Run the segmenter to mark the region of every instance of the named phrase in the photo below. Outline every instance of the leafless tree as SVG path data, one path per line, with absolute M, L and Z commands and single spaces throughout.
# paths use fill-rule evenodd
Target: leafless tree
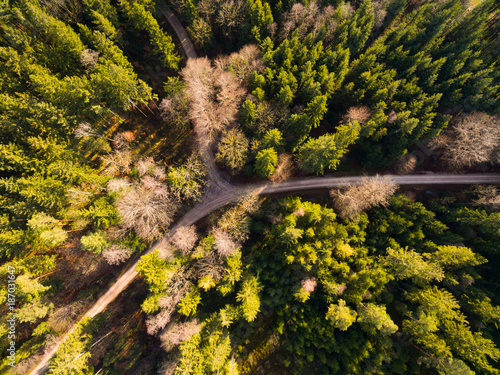
M 189 124 L 188 107 L 188 103 L 186 99 L 184 91 L 175 93 L 168 97 L 162 100 L 159 106 L 160 113 L 162 120 L 172 127 L 178 130 L 186 130 Z
M 458 117 L 452 122 L 453 126 L 449 134 L 450 140 L 444 143 L 444 138 L 440 137 L 434 142 L 433 147 L 442 150 L 443 157 L 451 168 L 457 169 L 464 167 L 471 167 L 483 162 L 499 163 L 500 135 L 500 115 L 490 116 L 486 113 L 478 112 L 472 112 Z
M 359 106 L 361 107 L 350 107 L 344 117 L 343 116 L 344 122 L 352 122 L 356 121 L 360 123 L 360 124 L 364 124 L 369 119 L 371 115 L 371 111 L 368 107 L 364 106 Z
M 158 304 L 161 309 L 159 313 L 153 316 L 148 317 L 146 322 L 148 334 L 153 335 L 164 328 L 170 322 L 172 315 L 175 311 L 177 305 L 186 294 L 190 292 L 193 283 L 190 281 L 191 271 L 186 269 L 185 267 L 179 267 L 176 273 L 171 277 L 165 295 L 160 298 Z
M 337 22 L 334 16 L 335 11 L 333 7 L 329 6 L 322 8 L 318 1 L 311 1 L 305 6 L 299 3 L 294 4 L 292 8 L 283 15 L 283 26 L 279 36 L 281 40 L 289 39 L 293 30 L 297 30 L 300 38 L 304 38 L 307 34 L 311 33 L 316 36 L 322 27 L 326 34 L 324 39 L 325 43 L 330 43 L 333 39 L 337 25 Z
M 337 189 L 330 191 L 334 204 L 336 210 L 342 218 L 354 220 L 359 213 L 373 206 L 382 205 L 387 205 L 391 196 L 393 195 L 398 186 L 390 179 L 386 177 L 377 176 L 375 177 L 365 177 L 360 184 L 350 186 L 344 190 Z
M 169 198 L 167 186 L 163 184 L 149 184 L 146 186 L 135 186 L 127 190 L 117 199 L 116 206 L 120 214 L 122 226 L 130 230 L 134 230 L 139 237 L 148 242 L 151 242 L 160 237 L 172 222 L 174 216 L 179 206 Z
M 382 26 L 385 19 L 387 13 L 386 9 L 390 2 L 389 0 L 378 0 L 373 2 L 373 8 L 375 17 L 374 24 L 375 27 L 378 28 Z
M 159 371 L 159 374 L 164 375 L 173 375 L 180 362 L 180 354 L 181 353 L 177 352 L 174 354 L 170 354 L 167 359 L 163 362 L 161 367 Z
M 11 375 L 23 375 L 28 374 L 31 369 L 41 360 L 41 354 L 34 354 L 22 360 L 14 367 L 10 369 L 6 372 L 6 374 Z
M 388 121 L 388 123 L 392 123 L 396 121 L 398 117 L 397 113 L 393 110 L 391 110 L 391 111 L 388 115 L 387 123 Z
M 111 240 L 112 241 L 116 241 L 124 238 L 128 232 L 127 228 L 121 227 L 123 226 L 115 225 L 117 226 L 112 226 L 107 229 L 106 234 L 107 239 Z
M 192 336 L 196 334 L 201 330 L 202 326 L 196 319 L 190 321 L 184 322 L 173 322 L 169 324 L 167 328 L 162 331 L 159 337 L 162 343 L 161 345 L 163 349 L 167 352 L 169 352 L 181 343 L 190 339 Z
M 287 153 L 281 153 L 278 158 L 278 162 L 276 168 L 274 172 L 271 176 L 270 179 L 273 183 L 277 183 L 282 182 L 288 180 L 293 173 L 294 170 L 292 158 L 292 155 Z
M 103 174 L 113 176 L 117 176 L 125 174 L 129 172 L 132 160 L 132 156 L 129 150 L 117 150 L 117 151 L 101 157 L 103 166 Z
M 103 256 L 106 261 L 111 265 L 116 265 L 120 264 L 129 259 L 132 253 L 131 249 L 121 246 L 117 245 L 113 245 L 103 252 Z
M 262 73 L 264 69 L 264 66 L 261 60 L 261 56 L 260 49 L 255 45 L 252 44 L 244 46 L 240 51 L 233 53 L 227 57 L 227 64 L 230 66 L 241 83 L 245 83 L 248 82 L 251 76 L 252 72 L 256 71 L 257 72 Z
M 130 131 L 126 131 L 118 133 L 112 139 L 114 146 L 118 149 L 128 148 L 130 147 L 130 143 L 134 141 L 135 139 L 135 135 Z
M 228 234 L 231 238 L 231 239 L 237 243 L 243 243 L 248 238 L 250 225 L 250 215 L 254 213 L 260 206 L 257 195 L 253 194 L 249 194 L 238 201 L 236 205 L 228 209 L 221 217 L 218 221 L 217 227 Z
M 139 173 L 140 176 L 143 176 L 147 174 L 152 175 L 154 175 L 155 170 L 164 168 L 157 163 L 156 163 L 152 157 L 146 157 L 148 158 L 143 158 L 137 161 L 137 169 Z
M 316 278 L 312 277 L 313 278 L 308 278 L 301 281 L 301 285 L 304 290 L 309 293 L 315 292 L 314 291 L 317 285 Z
M 97 65 L 99 56 L 99 52 L 96 51 L 91 49 L 84 49 L 81 53 L 80 57 L 80 61 L 83 67 L 90 70 L 94 69 Z
M 407 153 L 399 160 L 396 167 L 397 169 L 397 173 L 403 174 L 407 174 L 411 172 L 415 169 L 416 166 L 418 161 L 418 157 L 413 153 Z
M 111 179 L 107 184 L 107 190 L 112 193 L 116 192 L 120 192 L 121 190 L 125 189 L 130 186 L 131 186 L 131 183 L 124 179 L 120 178 L 114 178 L 116 179 Z
M 195 267 L 196 274 L 199 278 L 207 275 L 217 282 L 221 279 L 224 271 L 224 265 L 223 267 L 224 260 L 214 251 L 210 251 L 201 259 L 196 262 Z
M 172 238 L 172 242 L 181 252 L 183 256 L 187 255 L 194 247 L 198 239 L 198 236 L 196 232 L 196 228 L 193 224 L 192 226 L 178 228 Z
M 500 193 L 499 189 L 495 186 L 489 185 L 478 185 L 474 190 L 478 197 L 474 202 L 475 205 L 485 206 L 491 209 L 496 210 L 500 208 Z
M 217 120 L 223 125 L 228 125 L 235 121 L 239 110 L 239 106 L 244 95 L 245 95 L 245 91 L 234 74 L 234 73 L 226 71 L 220 71 L 219 69 L 214 87 L 215 89 L 218 106 L 217 107 Z
M 237 251 L 239 244 L 232 240 L 232 239 L 227 233 L 220 229 L 216 228 L 213 234 L 215 238 L 215 248 L 221 258 L 225 258 L 230 255 Z
M 62 306 L 56 309 L 50 316 L 47 322 L 47 325 L 56 332 L 61 333 L 65 332 L 73 325 L 74 321 L 83 310 L 84 310 L 85 306 L 82 301 L 77 301 L 67 305 Z
M 74 132 L 75 138 L 80 139 L 88 137 L 99 137 L 99 135 L 92 127 L 88 122 L 82 122 L 75 128 Z
M 300 217 L 305 215 L 305 209 L 302 207 L 300 207 L 300 208 L 296 210 L 291 214 L 297 217 Z
M 196 132 L 201 132 L 202 136 L 207 141 L 213 139 L 217 133 L 224 129 L 235 120 L 239 109 L 239 105 L 245 93 L 237 78 L 233 73 L 214 68 L 208 59 L 204 58 L 198 59 L 190 59 L 182 72 L 183 77 L 186 83 L 186 92 L 190 103 L 189 110 L 189 114 L 195 126 Z

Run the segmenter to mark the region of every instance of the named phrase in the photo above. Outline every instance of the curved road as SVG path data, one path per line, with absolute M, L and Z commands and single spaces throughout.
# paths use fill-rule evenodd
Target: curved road
M 231 203 L 248 194 L 257 194 L 262 195 L 278 193 L 306 191 L 313 189 L 325 189 L 345 186 L 360 183 L 364 176 L 346 177 L 329 177 L 307 178 L 275 184 L 253 184 L 241 186 L 234 186 L 222 180 L 216 168 L 210 150 L 206 149 L 201 153 L 209 171 L 209 177 L 211 184 L 202 202 L 196 205 L 183 216 L 164 238 L 158 241 L 149 248 L 145 254 L 149 254 L 156 249 L 163 251 L 172 236 L 178 228 L 191 225 L 195 223 L 212 212 Z M 426 174 L 422 175 L 393 176 L 387 174 L 397 185 L 458 185 L 481 184 L 500 184 L 500 174 L 466 174 L 462 175 L 450 174 Z M 81 319 L 88 317 L 93 317 L 101 312 L 123 291 L 127 288 L 138 275 L 136 269 L 139 259 L 129 267 L 86 313 Z M 166 5 L 159 10 L 170 24 L 176 33 L 181 43 L 184 52 L 187 58 L 197 58 L 192 44 L 186 32 L 171 10 Z M 40 363 L 31 371 L 29 375 L 39 375 L 45 373 L 48 369 L 48 362 L 58 349 L 60 345 L 76 327 L 67 332 L 55 346 L 45 354 Z

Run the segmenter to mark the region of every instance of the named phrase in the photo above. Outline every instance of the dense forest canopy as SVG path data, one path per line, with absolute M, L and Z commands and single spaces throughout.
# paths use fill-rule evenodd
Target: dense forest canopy
M 500 374 L 500 292 L 496 270 L 500 264 L 500 193 L 496 186 L 427 190 L 401 189 L 388 177 L 367 177 L 350 186 L 303 196 L 260 197 L 249 193 L 193 225 L 177 226 L 179 220 L 221 191 L 229 195 L 237 184 L 259 182 L 277 183 L 306 176 L 323 175 L 411 174 L 428 168 L 438 172 L 498 172 L 500 144 L 499 60 L 500 2 L 492 0 L 355 0 L 351 1 L 181 0 L 10 0 L 0 7 L 0 277 L 5 281 L 13 268 L 16 274 L 16 366 L 2 355 L 0 373 L 27 374 L 53 346 L 58 350 L 50 361 L 48 374 L 253 374 Z M 141 278 L 94 319 L 79 319 L 120 273 L 140 259 L 136 269 Z M 200 58 L 187 59 L 170 23 L 170 8 L 180 18 Z M 8 322 L 0 321 L 0 348 L 5 354 L 10 344 Z M 6 318 L 11 297 L 5 288 L 0 293 L 0 313 Z M 175 228 L 162 251 L 151 246 Z M 58 340 L 73 327 L 71 334 L 59 345 Z

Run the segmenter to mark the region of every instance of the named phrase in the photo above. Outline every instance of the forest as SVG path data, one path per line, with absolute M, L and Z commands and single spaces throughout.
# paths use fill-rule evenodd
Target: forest
M 65 375 L 98 374 L 445 374 L 500 374 L 500 174 L 500 1 L 482 0 L 9 0 L 0 6 L 0 373 Z M 492 176 L 494 183 L 438 183 L 441 175 Z M 335 180 L 329 188 L 300 189 L 301 181 Z M 433 183 L 397 183 L 407 176 L 435 178 Z M 292 185 L 288 192 L 271 193 L 285 182 Z M 194 48 L 189 54 L 180 29 Z

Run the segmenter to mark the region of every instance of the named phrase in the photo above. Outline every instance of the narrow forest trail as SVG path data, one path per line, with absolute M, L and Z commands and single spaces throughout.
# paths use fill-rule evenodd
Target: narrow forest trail
M 306 178 L 274 184 L 270 183 L 259 183 L 237 186 L 231 184 L 223 179 L 216 167 L 209 143 L 202 141 L 206 139 L 202 131 L 195 129 L 199 141 L 201 155 L 208 171 L 209 186 L 203 200 L 182 216 L 166 235 L 150 247 L 144 254 L 148 254 L 157 249 L 161 252 L 166 248 L 171 238 L 178 228 L 192 225 L 214 211 L 236 201 L 245 195 L 252 194 L 264 195 L 269 194 L 291 192 L 301 192 L 313 189 L 324 189 L 340 187 L 360 183 L 365 176 L 343 177 L 326 177 Z M 482 184 L 500 184 L 500 174 L 426 174 L 422 175 L 384 175 L 393 179 L 396 184 L 408 186 L 427 185 L 459 185 Z M 120 276 L 98 300 L 81 318 L 93 317 L 101 312 L 122 292 L 133 282 L 138 275 L 136 268 L 139 261 L 138 259 Z M 197 57 L 196 53 L 186 31 L 174 14 L 165 4 L 160 8 L 160 12 L 168 21 L 178 36 L 187 59 Z M 46 352 L 41 360 L 35 368 L 31 370 L 30 375 L 40 375 L 47 371 L 50 358 L 56 353 L 63 341 L 75 330 L 76 325 L 64 335 L 56 345 Z

